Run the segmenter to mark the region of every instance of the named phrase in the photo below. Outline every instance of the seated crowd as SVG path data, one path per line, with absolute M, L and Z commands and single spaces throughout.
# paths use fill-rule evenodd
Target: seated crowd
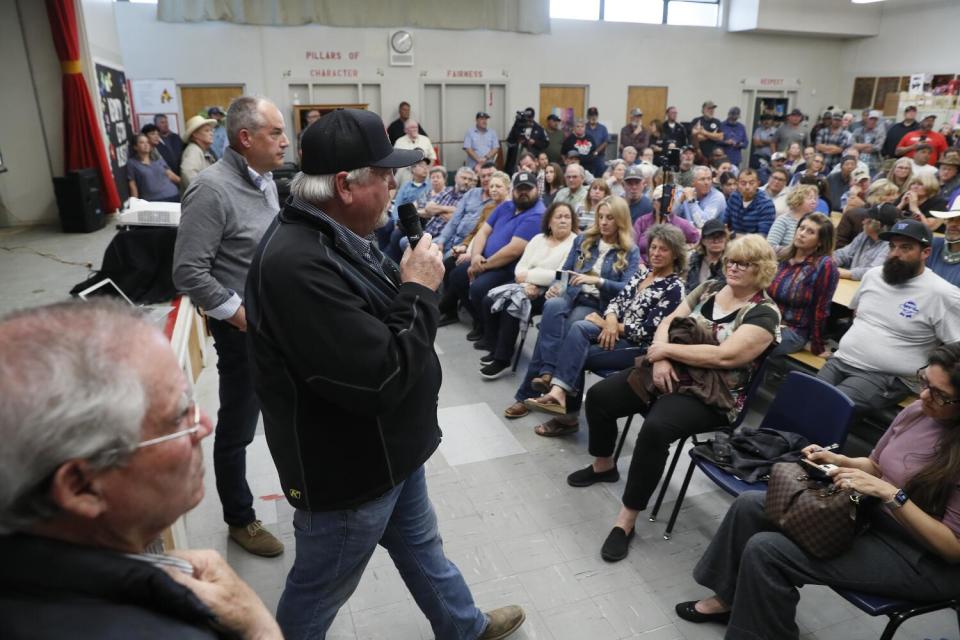
M 451 301 L 461 300 L 473 323 L 467 338 L 482 352 L 480 378 L 492 380 L 511 373 L 518 333 L 540 316 L 531 359 L 504 416 L 512 420 L 536 411 L 550 416 L 533 430 L 542 437 L 566 436 L 578 431 L 584 413 L 593 463 L 566 478 L 574 488 L 620 479 L 614 454 L 620 417 L 643 415 L 615 525 L 599 549 L 604 560 L 617 561 L 627 556 L 638 518 L 661 480 L 670 446 L 688 436 L 728 428 L 744 409 L 746 390 L 763 365 L 802 351 L 821 358 L 816 374 L 850 397 L 859 412 L 891 408 L 912 395 L 920 398 L 901 413 L 868 458 L 849 458 L 812 447 L 804 452 L 811 459 L 838 465 L 835 481 L 889 501 L 899 488 L 922 496 L 914 506 L 884 508 L 874 538 L 841 559 L 849 574 L 815 562 L 762 518 L 762 492 L 737 500 L 696 570 L 695 579 L 716 592 L 711 598 L 676 605 L 679 617 L 694 622 L 730 622 L 727 637 L 796 637 L 796 586 L 813 583 L 893 594 L 916 583 L 909 570 L 917 564 L 947 560 L 920 592 L 925 599 L 954 594 L 960 534 L 955 400 L 960 387 L 960 222 L 960 151 L 906 133 L 931 130 L 933 116 L 917 120 L 911 107 L 898 127 L 904 139 L 889 146 L 893 131 L 874 110 L 855 123 L 840 112 L 826 114 L 810 133 L 795 109 L 778 128 L 768 113 L 748 142 L 735 107 L 723 123 L 713 117 L 714 103 L 706 102 L 702 114 L 688 126 L 676 121 L 675 108 L 647 128 L 636 108 L 621 133 L 618 157 L 602 164 L 588 122 L 576 121 L 556 156 L 520 145 L 518 171 L 505 187 L 506 199 L 477 228 L 450 280 Z M 868 553 L 899 528 L 911 533 L 897 542 L 924 552 L 902 565 L 882 588 L 873 582 Z M 911 450 L 942 463 L 904 464 L 901 456 Z M 772 588 L 779 595 L 769 611 L 751 605 Z M 456 303 L 445 306 L 443 325 L 459 322 Z M 908 428 L 924 433 L 922 442 L 899 435 Z M 677 149 L 677 167 L 664 166 L 670 149 Z M 546 135 L 561 134 L 557 119 L 551 117 Z M 845 281 L 853 297 L 835 302 Z M 845 331 L 836 332 L 830 316 L 838 316 Z M 585 384 L 590 371 L 602 378 L 592 386 Z

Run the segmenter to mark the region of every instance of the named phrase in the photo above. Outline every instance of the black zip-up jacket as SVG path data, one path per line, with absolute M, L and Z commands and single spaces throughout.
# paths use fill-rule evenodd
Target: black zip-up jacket
M 385 258 L 386 278 L 341 245 L 329 223 L 288 203 L 265 233 L 250 268 L 244 297 L 256 391 L 261 403 L 267 441 L 287 499 L 292 506 L 311 511 L 329 511 L 356 507 L 381 495 L 403 481 L 429 458 L 441 441 L 436 410 L 442 371 L 433 347 L 439 313 L 437 293 L 416 283 L 400 283 L 396 264 Z

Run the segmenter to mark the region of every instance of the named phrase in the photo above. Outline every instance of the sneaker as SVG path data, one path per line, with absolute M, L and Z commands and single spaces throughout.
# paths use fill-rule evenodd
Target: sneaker
M 510 373 L 511 373 L 509 361 L 495 360 L 484 367 L 479 371 L 482 377 L 489 380 L 494 380 Z
M 475 327 L 467 334 L 466 338 L 468 341 L 475 342 L 480 340 L 483 336 L 483 330 L 479 327 Z
M 488 365 L 494 362 L 495 358 L 493 353 L 489 353 L 481 357 L 479 361 L 481 365 Z
M 229 537 L 244 549 L 252 554 L 264 557 L 274 557 L 283 553 L 285 547 L 274 535 L 264 528 L 261 521 L 257 520 L 245 526 L 229 526 Z
M 525 613 L 521 607 L 514 605 L 510 605 L 485 613 L 488 620 L 488 624 L 479 640 L 499 640 L 507 637 L 514 633 L 521 626 L 525 620 Z

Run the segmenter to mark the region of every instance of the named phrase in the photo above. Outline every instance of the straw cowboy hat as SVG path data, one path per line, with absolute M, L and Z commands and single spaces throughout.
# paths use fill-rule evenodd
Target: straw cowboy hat
M 218 123 L 215 119 L 208 118 L 198 115 L 192 117 L 186 122 L 184 131 L 181 138 L 184 143 L 188 143 L 192 134 L 205 125 L 211 125 L 212 127 L 216 127 Z

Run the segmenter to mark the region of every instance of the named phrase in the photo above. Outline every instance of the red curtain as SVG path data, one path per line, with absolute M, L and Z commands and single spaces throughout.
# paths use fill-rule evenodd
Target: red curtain
M 62 69 L 64 148 L 65 171 L 87 168 L 95 168 L 99 170 L 101 198 L 104 212 L 108 213 L 120 209 L 120 200 L 103 143 L 103 138 L 82 71 L 76 19 L 73 0 L 45 0 L 54 43 Z

